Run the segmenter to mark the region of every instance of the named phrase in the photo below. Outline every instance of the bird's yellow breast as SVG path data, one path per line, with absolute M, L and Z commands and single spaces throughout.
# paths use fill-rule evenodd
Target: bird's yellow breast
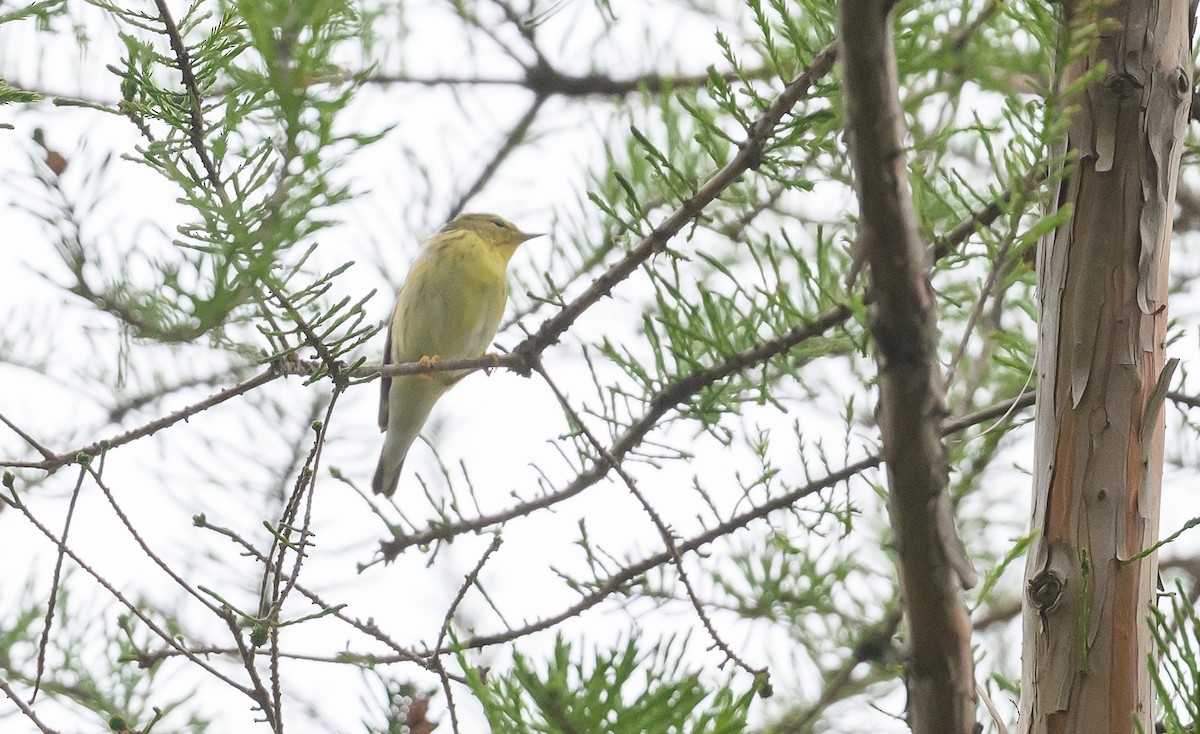
M 510 254 L 493 247 L 473 232 L 454 231 L 439 234 L 430 240 L 419 255 L 398 295 L 395 314 L 398 328 L 393 346 L 393 359 L 397 362 L 415 361 L 424 356 L 438 356 L 443 360 L 471 358 L 482 355 L 488 348 L 503 315 L 507 297 L 507 264 Z

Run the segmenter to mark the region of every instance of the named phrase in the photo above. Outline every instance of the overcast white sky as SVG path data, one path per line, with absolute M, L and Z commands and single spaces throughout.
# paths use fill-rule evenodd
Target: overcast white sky
M 104 424 L 109 403 L 77 376 L 81 369 L 105 383 L 122 370 L 131 395 L 150 387 L 157 375 L 203 375 L 225 363 L 199 345 L 177 350 L 135 348 L 128 362 L 120 335 L 59 287 L 67 278 L 45 230 L 27 210 L 40 194 L 30 178 L 31 130 L 44 127 L 47 143 L 71 160 L 62 187 L 79 200 L 103 193 L 83 236 L 99 253 L 170 253 L 169 237 L 189 215 L 148 169 L 119 159 L 102 185 L 88 179 L 102 155 L 127 153 L 141 141 L 129 121 L 100 112 L 43 105 L 0 113 L 16 130 L 0 130 L 0 231 L 0 341 L 34 368 L 0 364 L 0 412 L 57 450 L 80 446 L 196 401 L 211 390 L 187 390 L 114 426 Z M 320 235 L 316 261 L 323 269 L 356 260 L 331 297 L 379 290 L 367 309 L 381 320 L 420 240 L 440 224 L 459 190 L 470 182 L 529 101 L 527 92 L 511 88 L 465 89 L 459 101 L 446 91 L 396 85 L 367 88 L 340 124 L 363 133 L 396 126 L 383 140 L 347 161 L 341 173 L 361 193 L 334 213 L 343 223 Z M 227 542 L 191 526 L 194 513 L 262 540 L 261 521 L 275 510 L 261 494 L 269 484 L 258 457 L 286 457 L 292 438 L 308 430 L 307 410 L 317 389 L 292 379 L 269 386 L 265 394 L 287 406 L 279 415 L 259 416 L 256 397 L 233 401 L 151 439 L 123 447 L 108 459 L 104 475 L 147 542 L 193 581 L 247 603 L 260 571 Z M 367 502 L 323 472 L 314 502 L 316 547 L 302 580 L 408 645 L 434 641 L 448 605 L 490 539 L 462 537 L 433 560 L 410 551 L 396 563 L 356 573 L 388 532 Z M 509 506 L 512 492 L 533 495 L 540 467 L 557 467 L 554 481 L 570 477 L 554 445 L 567 428 L 550 392 L 539 382 L 503 372 L 471 376 L 442 399 L 428 428 L 459 487 L 465 462 L 484 510 Z M 582 210 L 588 169 L 600 165 L 604 138 L 622 134 L 625 123 L 608 104 L 550 101 L 532 131 L 540 140 L 516 153 L 469 209 L 499 212 L 527 230 L 551 233 L 524 246 L 513 263 L 519 279 L 535 285 Z M 508 525 L 501 550 L 484 570 L 482 581 L 510 624 L 558 612 L 576 599 L 554 571 L 585 572 L 576 520 L 586 519 L 592 540 L 614 555 L 656 553 L 662 541 L 625 488 L 609 482 L 564 505 L 558 514 Z M 607 33 L 591 0 L 572 0 L 538 27 L 544 50 L 563 71 L 587 73 L 593 64 L 617 78 L 662 68 L 697 74 L 711 64 L 723 69 L 712 21 L 668 3 L 613 2 L 618 21 Z M 51 37 L 26 22 L 0 30 L 0 76 L 23 86 L 106 101 L 118 98 L 118 81 L 104 69 L 122 50 L 113 24 L 96 9 L 76 2 L 70 10 L 91 41 L 82 47 L 68 31 Z M 146 561 L 93 485 L 80 498 L 70 544 L 123 592 L 190 609 L 182 621 L 198 637 L 224 643 L 219 626 Z M 483 39 L 468 45 L 442 2 L 414 2 L 404 42 L 377 60 L 387 69 L 403 68 L 414 76 L 520 77 L 514 62 Z M 301 699 L 289 706 L 291 732 L 360 731 L 362 674 L 348 666 L 290 662 L 284 672 Z M 701 452 L 690 466 L 633 467 L 643 487 L 682 537 L 698 528 L 693 502 L 678 502 L 696 475 L 706 479 L 718 502 L 736 506 L 735 454 L 696 436 Z M 562 629 L 570 641 L 604 645 L 634 632 L 644 639 L 690 631 L 695 662 L 714 672 L 720 662 L 686 605 L 669 606 L 657 614 L 643 601 L 624 611 L 612 605 Z M 374 424 L 378 387 L 373 383 L 349 390 L 335 418 L 324 463 L 365 488 L 382 440 Z M 819 683 L 793 653 L 783 630 L 714 616 L 728 643 L 755 665 L 771 664 L 780 700 L 817 693 Z M 0 571 L 0 615 L 15 607 L 26 583 L 45 594 L 53 548 L 15 514 L 0 512 L 0 557 L 22 559 Z M 835 415 L 855 376 L 829 373 L 826 390 L 811 410 L 748 412 L 737 429 L 789 431 L 794 418 L 840 462 L 844 427 L 813 416 Z M 249 701 L 186 668 L 154 692 L 165 702 L 198 686 L 218 731 L 251 731 Z M 634 279 L 577 324 L 582 337 L 634 335 L 647 282 Z M 284 632 L 284 649 L 320 655 L 380 650 L 339 622 L 322 619 Z M 427 480 L 435 498 L 444 482 L 428 447 L 416 445 L 396 499 L 414 523 L 433 517 L 416 476 Z M 1002 538 L 1023 533 L 1028 463 L 1018 449 L 1013 468 L 991 476 L 1022 500 L 996 507 L 989 515 Z M 596 398 L 575 339 L 547 352 L 547 366 L 580 406 Z M 58 528 L 76 475 L 68 467 L 35 491 L 37 511 Z M 1189 475 L 1175 476 L 1166 497 L 1164 533 L 1197 512 Z M 72 604 L 108 621 L 119 612 L 109 597 L 75 571 Z M 492 632 L 500 622 L 474 593 L 462 606 L 460 624 Z M 874 731 L 905 731 L 903 723 L 872 711 L 857 712 Z M 744 10 L 719 28 L 739 45 L 751 19 Z M 46 718 L 69 732 L 80 726 L 60 709 L 42 705 Z M 431 689 L 437 681 L 408 665 L 391 671 Z M 851 459 L 869 449 L 874 437 L 859 429 L 851 439 Z M 1191 358 L 1197 343 L 1191 326 L 1171 354 Z M 481 726 L 467 695 L 457 696 L 469 732 Z M 521 650 L 535 655 L 549 648 L 550 634 L 523 640 Z M 475 662 L 502 667 L 510 652 L 496 647 Z M 898 693 L 875 702 L 884 712 L 901 713 L 904 698 Z M 8 456 L 24 450 L 17 438 L 0 430 L 0 447 Z M 804 480 L 801 468 L 780 455 L 781 469 L 797 483 Z M 865 501 L 863 526 L 882 523 L 876 504 Z M 516 344 L 523 334 L 516 326 L 496 339 L 502 347 Z M 881 555 L 863 559 L 884 577 L 892 572 Z M 0 719 L 5 731 L 30 731 L 22 719 Z M 851 204 L 843 197 L 828 199 L 832 211 Z M 414 174 L 419 163 L 432 174 L 428 181 Z M 527 302 L 520 288 L 513 288 L 516 307 Z M 90 646 L 97 664 L 107 653 Z

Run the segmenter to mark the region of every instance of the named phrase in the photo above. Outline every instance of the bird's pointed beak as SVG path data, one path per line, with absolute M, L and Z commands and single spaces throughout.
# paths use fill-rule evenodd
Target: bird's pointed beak
M 546 235 L 543 233 L 526 233 L 522 232 L 520 241 L 523 242 L 536 238 L 541 237 Z

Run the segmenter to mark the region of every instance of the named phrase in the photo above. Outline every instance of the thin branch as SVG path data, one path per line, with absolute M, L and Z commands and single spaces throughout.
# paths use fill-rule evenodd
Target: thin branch
M 509 22 L 514 26 L 526 42 L 531 50 L 535 55 L 538 65 L 549 65 L 547 60 L 536 42 L 536 24 L 529 22 L 529 16 L 524 17 L 505 0 L 491 0 L 494 4 L 500 8 Z
M 455 613 L 471 587 L 478 583 L 479 576 L 490 557 L 499 549 L 502 541 L 500 534 L 495 534 L 491 542 L 473 568 L 466 576 L 447 611 L 436 642 L 436 648 L 441 649 L 450 631 Z M 436 656 L 433 661 L 439 676 L 447 702 L 447 707 L 450 715 L 452 731 L 457 734 L 459 730 L 457 711 L 454 701 L 450 678 L 440 658 Z
M 780 337 L 727 357 L 712 367 L 698 370 L 667 385 L 650 399 L 648 410 L 628 427 L 608 450 L 620 462 L 657 426 L 660 419 L 692 395 L 715 383 L 747 368 L 787 352 L 806 340 L 816 337 L 848 319 L 852 313 L 848 306 L 839 306 L 817 317 L 811 324 L 795 327 Z M 478 531 L 556 504 L 576 495 L 602 480 L 610 469 L 608 462 L 599 461 L 562 489 L 536 499 L 524 502 L 497 513 L 459 522 L 442 524 L 411 535 L 400 536 L 381 543 L 383 559 L 391 560 L 408 547 L 446 540 L 461 534 Z
M 54 459 L 55 455 L 52 451 L 39 442 L 30 435 L 20 428 L 1 413 L 0 414 L 0 419 L 5 425 L 39 453 L 48 460 Z
M 652 256 L 664 250 L 668 241 L 702 213 L 705 208 L 748 171 L 758 169 L 766 145 L 783 119 L 799 101 L 805 97 L 815 83 L 830 71 L 837 55 L 836 44 L 832 42 L 819 52 L 805 70 L 789 84 L 764 112 L 748 128 L 746 138 L 730 161 L 697 189 L 696 193 L 657 226 L 635 247 L 597 279 L 578 297 L 545 322 L 513 351 L 533 357 L 558 341 L 561 337 L 582 314 L 603 297 L 610 295 L 613 289 Z
M 108 409 L 107 421 L 114 424 L 121 423 L 129 413 L 137 411 L 157 402 L 174 393 L 199 387 L 212 388 L 229 379 L 242 379 L 253 365 L 234 366 L 205 376 L 193 376 L 182 379 L 169 385 L 161 385 L 153 389 L 117 400 Z
M 293 321 L 300 332 L 304 337 L 304 342 L 315 351 L 335 384 L 343 384 L 345 379 L 341 372 L 342 364 L 333 356 L 328 347 L 280 287 L 270 280 L 265 278 L 260 281 L 267 287 L 271 294 Z M 276 207 L 272 206 L 273 213 Z
M 983 25 L 993 17 L 1001 8 L 1000 0 L 988 0 L 986 6 L 968 23 L 954 33 L 952 37 L 953 49 L 956 54 L 961 54 L 969 42 Z
M 26 468 L 39 469 L 52 473 L 63 466 L 79 460 L 82 455 L 94 457 L 101 453 L 153 434 L 172 425 L 270 382 L 286 374 L 286 369 L 281 364 L 272 366 L 261 373 L 194 404 L 109 439 L 96 442 L 80 448 L 59 454 L 53 454 L 41 462 L 0 460 L 0 467 Z
M 693 552 L 778 511 L 791 508 L 801 499 L 838 485 L 882 464 L 884 455 L 877 453 L 772 499 L 731 518 L 677 545 L 680 554 Z M 479 648 L 499 644 L 507 644 L 518 638 L 551 628 L 594 607 L 613 594 L 624 590 L 633 581 L 653 569 L 671 562 L 672 558 L 668 552 L 661 552 L 625 566 L 619 572 L 593 584 L 593 590 L 559 614 L 534 621 L 521 628 L 488 635 L 480 635 L 460 642 L 461 648 Z M 1019 396 L 949 422 L 942 427 L 943 435 L 949 435 L 990 420 L 1013 415 L 1015 410 L 1031 407 L 1035 401 L 1031 390 Z M 442 649 L 418 652 L 424 657 L 451 651 Z
M 623 98 L 643 91 L 649 94 L 659 94 L 674 89 L 706 87 L 714 77 L 709 73 L 689 74 L 685 73 L 669 74 L 651 72 L 621 79 L 601 72 L 577 75 L 562 72 L 550 66 L 535 65 L 528 68 L 524 77 L 473 77 L 439 76 L 417 77 L 401 73 L 394 74 L 378 73 L 362 78 L 363 83 L 383 86 L 404 85 L 423 87 L 464 86 L 524 88 L 538 96 L 583 100 L 594 97 L 609 98 Z M 103 107 L 113 114 L 122 114 L 119 108 L 120 100 L 90 97 L 7 80 L 15 90 L 37 93 L 52 103 L 63 103 L 92 108 Z M 759 81 L 774 78 L 776 71 L 766 66 L 741 72 L 727 71 L 716 73 L 717 77 L 727 83 L 736 83 L 745 80 Z M 315 77 L 306 82 L 310 85 L 343 82 L 352 72 L 328 78 Z M 211 98 L 226 95 L 229 90 L 218 87 L 212 90 Z
M 972 628 L 977 631 L 982 631 L 996 625 L 1008 623 L 1020 614 L 1023 602 L 1021 598 L 1014 598 L 1001 601 L 993 604 L 981 614 L 972 620 Z
M 1020 189 L 1006 188 L 987 204 L 964 219 L 949 232 L 933 241 L 932 256 L 935 261 L 942 259 L 952 252 L 980 228 L 989 228 L 1018 197 L 1028 197 L 1040 186 L 1049 180 L 1050 170 L 1044 166 L 1038 166 L 1025 173 Z
M 457 200 L 449 210 L 446 221 L 452 220 L 462 212 L 467 203 L 483 189 L 499 169 L 501 165 L 526 137 L 540 110 L 549 97 L 538 94 L 529 108 L 516 123 L 506 136 L 503 142 L 472 184 Z
M 44 673 L 45 661 L 54 614 L 60 589 L 62 568 L 64 555 L 61 545 L 56 555 L 56 561 L 52 577 L 51 591 L 47 603 L 47 609 L 43 624 L 43 631 L 39 641 L 34 688 L 30 703 L 36 699 Z M 69 502 L 61 536 L 61 540 L 65 543 L 68 537 L 78 499 L 84 479 L 87 474 L 87 467 L 81 467 Z
M 0 688 L 26 718 L 35 725 L 42 734 L 58 734 L 57 730 L 50 727 L 40 720 L 40 719 L 34 711 L 10 685 L 7 679 L 0 677 Z
M 718 634 L 688 576 L 674 534 L 638 487 L 636 482 L 624 467 L 621 461 L 603 445 L 574 409 L 564 394 L 546 372 L 540 362 L 535 369 L 551 390 L 571 421 L 608 465 L 620 478 L 651 520 L 659 534 L 674 566 L 688 598 L 703 626 L 713 643 L 730 661 L 764 683 L 769 681 L 767 668 L 754 668 L 742 659 Z
M 278 558 L 273 562 L 269 560 L 265 564 L 267 577 L 263 578 L 264 609 L 260 609 L 260 616 L 266 619 L 274 619 L 281 612 L 283 603 L 297 584 L 300 570 L 309 542 L 313 500 L 320 462 L 335 408 L 343 389 L 336 387 L 317 429 L 312 447 L 302 468 L 298 471 L 294 487 L 278 523 L 267 558 L 272 559 L 278 549 Z M 281 588 L 284 558 L 288 550 L 295 550 L 296 556 L 286 584 Z M 306 499 L 304 516 L 299 526 L 298 540 L 292 541 L 290 536 L 294 528 L 301 499 Z M 270 607 L 264 605 L 268 587 L 272 593 Z
M 134 526 L 129 517 L 117 502 L 112 490 L 103 479 L 100 472 L 89 464 L 83 468 L 92 478 L 114 512 L 131 537 L 141 550 L 143 554 L 166 574 L 182 589 L 198 601 L 203 606 L 216 615 L 221 616 L 221 610 L 201 592 L 190 584 L 154 551 Z M 65 535 L 60 539 L 65 543 Z M 60 544 L 60 548 L 66 547 Z
M 189 139 L 193 148 L 206 172 L 208 180 L 217 192 L 222 194 L 224 190 L 215 166 L 208 152 L 204 137 L 205 125 L 202 114 L 202 100 L 198 83 L 193 72 L 188 50 L 172 17 L 165 0 L 154 0 L 172 49 L 175 54 L 177 65 L 190 102 L 189 107 L 190 124 Z
M 437 640 L 437 647 L 441 647 L 449 633 L 455 613 L 471 587 L 478 582 L 478 578 L 484 566 L 490 558 L 499 548 L 502 542 L 501 536 L 496 534 L 487 548 L 468 575 L 464 579 L 444 618 Z
M 872 305 L 868 323 L 873 335 L 879 375 L 879 423 L 886 459 L 889 495 L 888 505 L 900 579 L 901 596 L 909 624 L 911 657 L 906 666 L 908 724 L 915 734 L 968 734 L 974 730 L 975 695 L 969 617 L 963 594 L 977 579 L 953 522 L 953 510 L 947 489 L 948 463 L 939 425 L 945 414 L 944 384 L 939 374 L 936 302 L 929 283 L 931 260 L 919 236 L 904 154 L 904 121 L 899 98 L 897 64 L 892 33 L 892 0 L 842 0 L 838 7 L 838 33 L 842 51 L 846 125 L 860 211 L 856 261 L 870 264 Z
M 503 86 L 522 87 L 540 96 L 555 96 L 570 99 L 583 99 L 591 97 L 623 98 L 643 91 L 650 94 L 658 94 L 677 88 L 707 87 L 713 77 L 709 73 L 676 75 L 657 73 L 648 73 L 627 78 L 615 78 L 600 72 L 583 75 L 573 75 L 561 72 L 552 67 L 536 65 L 527 69 L 526 78 L 452 77 L 417 77 L 401 74 L 379 74 L 368 77 L 363 81 L 382 85 L 399 84 L 429 87 L 444 86 Z M 744 80 L 763 80 L 773 78 L 776 74 L 771 68 L 763 67 L 742 72 L 726 71 L 716 75 L 726 83 L 734 83 Z
M 1005 241 L 989 264 L 988 272 L 983 285 L 979 290 L 980 296 L 972 306 L 962 330 L 962 335 L 951 356 L 943 380 L 943 393 L 948 394 L 954 384 L 960 366 L 966 354 L 979 322 L 993 298 L 1001 299 L 1005 290 L 996 288 L 1018 263 L 1009 257 L 1011 240 Z

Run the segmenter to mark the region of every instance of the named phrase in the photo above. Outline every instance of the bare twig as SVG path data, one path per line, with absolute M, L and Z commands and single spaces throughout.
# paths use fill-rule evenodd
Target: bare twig
M 223 616 L 223 611 L 203 593 L 187 581 L 154 551 L 134 526 L 129 517 L 116 500 L 114 493 L 102 477 L 100 473 L 89 464 L 85 468 L 126 530 L 145 556 L 167 575 L 178 586 L 210 611 L 219 616 Z M 65 544 L 65 536 L 60 539 Z M 60 549 L 66 546 L 60 543 Z
M 343 390 L 335 389 L 325 411 L 324 420 L 320 421 L 312 447 L 303 466 L 297 474 L 292 493 L 286 504 L 274 533 L 268 557 L 276 560 L 266 563 L 267 571 L 274 579 L 270 606 L 259 613 L 265 618 L 275 617 L 281 610 L 282 605 L 296 583 L 309 541 L 313 495 L 322 452 L 327 438 L 327 433 L 338 398 Z M 296 557 L 286 585 L 282 586 L 284 558 L 288 549 L 296 550 Z M 306 500 L 304 517 L 299 526 L 299 538 L 294 542 L 290 537 L 292 532 L 297 529 L 296 521 L 302 499 Z M 268 586 L 268 579 L 263 579 L 264 591 Z
M 119 399 L 108 408 L 108 421 L 113 424 L 122 422 L 127 415 L 153 404 L 174 393 L 199 387 L 207 387 L 212 388 L 230 379 L 244 379 L 245 374 L 255 365 L 233 366 L 207 375 L 186 377 L 168 385 L 162 385 L 138 394 Z
M 51 628 L 60 588 L 62 567 L 64 555 L 61 545 L 56 555 L 56 561 L 52 577 L 51 591 L 47 603 L 47 610 L 44 620 L 43 631 L 39 641 L 34 689 L 31 697 L 30 704 L 36 699 L 41 684 Z M 87 468 L 81 466 L 78 477 L 69 502 L 62 532 L 60 537 L 64 544 L 68 537 L 75 509 L 84 479 L 87 474 Z
M 514 125 L 488 163 L 479 174 L 473 183 L 459 197 L 451 207 L 446 218 L 449 221 L 459 215 L 465 207 L 486 185 L 499 169 L 501 165 L 526 137 L 540 110 L 548 97 L 539 93 L 526 112 Z
M 608 98 L 623 98 L 643 91 L 650 94 L 658 94 L 671 89 L 706 87 L 712 79 L 709 73 L 691 74 L 684 73 L 668 74 L 656 72 L 621 78 L 598 72 L 582 75 L 567 74 L 552 67 L 533 66 L 527 69 L 524 77 L 515 76 L 507 78 L 479 76 L 470 77 L 444 76 L 417 77 L 406 74 L 377 73 L 363 78 L 364 83 L 378 85 L 405 85 L 421 87 L 460 87 L 464 86 L 525 88 L 539 96 L 584 100 L 595 97 Z M 37 93 L 52 102 L 79 103 L 87 107 L 102 107 L 115 114 L 121 114 L 119 108 L 120 100 L 86 96 L 9 80 L 10 86 L 17 90 Z M 773 78 L 776 72 L 765 66 L 740 72 L 728 71 L 716 75 L 726 83 L 748 80 L 763 80 Z M 346 73 L 333 78 L 313 77 L 308 84 L 335 83 L 345 81 Z M 212 93 L 213 97 L 225 95 L 229 90 L 217 87 Z
M 259 374 L 187 407 L 111 438 L 60 454 L 54 454 L 42 461 L 22 461 L 0 460 L 0 467 L 28 468 L 45 470 L 52 473 L 63 466 L 77 461 L 81 455 L 94 457 L 105 451 L 124 445 L 157 432 L 206 410 L 268 383 L 286 374 L 286 367 L 273 366 Z
M 471 587 L 477 583 L 479 576 L 488 560 L 499 548 L 502 542 L 500 534 L 496 534 L 489 545 L 475 565 L 465 578 L 447 611 L 437 639 L 435 649 L 442 648 L 452 626 L 455 613 Z M 450 714 L 452 731 L 459 732 L 459 727 L 456 707 L 454 701 L 450 678 L 439 656 L 434 656 L 433 661 L 439 676 L 447 702 L 447 707 Z
M 188 50 L 175 23 L 165 0 L 154 0 L 174 54 L 189 101 L 190 130 L 189 137 L 192 147 L 204 168 L 209 182 L 217 192 L 223 193 L 224 189 L 207 147 L 204 137 L 205 125 L 202 114 L 202 100 L 198 83 L 194 74 Z
M 515 27 L 535 55 L 538 65 L 548 65 L 548 61 L 536 42 L 536 24 L 530 23 L 528 15 L 524 17 L 507 0 L 492 0 L 493 4 L 500 8 L 509 22 Z
M 839 306 L 818 316 L 812 323 L 793 328 L 780 337 L 727 357 L 712 367 L 698 370 L 669 384 L 651 398 L 647 412 L 631 423 L 609 449 L 609 453 L 619 461 L 640 444 L 662 417 L 688 398 L 706 387 L 758 363 L 787 352 L 802 342 L 818 336 L 849 318 L 852 312 L 847 306 Z M 611 468 L 602 460 L 580 474 L 562 489 L 491 515 L 439 526 L 381 543 L 384 559 L 391 559 L 407 547 L 448 539 L 464 533 L 474 532 L 556 504 L 576 495 L 603 479 Z
M 551 390 L 571 421 L 614 472 L 618 475 L 652 521 L 661 538 L 694 610 L 713 643 L 730 661 L 764 683 L 769 681 L 767 668 L 754 668 L 737 655 L 717 632 L 689 578 L 673 532 L 638 487 L 635 481 L 617 457 L 604 446 L 573 408 L 564 394 L 546 372 L 540 362 L 535 369 Z
M 39 453 L 48 460 L 52 459 L 56 456 L 52 451 L 43 445 L 2 414 L 0 412 L 0 419 L 5 425 Z
M 28 720 L 35 725 L 42 734 L 58 734 L 57 730 L 50 727 L 41 720 L 33 710 L 11 686 L 7 680 L 0 676 L 0 688 Z
M 799 500 L 835 486 L 883 463 L 883 454 L 874 454 L 818 479 L 780 495 L 712 527 L 706 531 L 676 544 L 680 554 L 693 552 L 774 513 L 794 506 Z M 463 648 L 480 648 L 492 645 L 509 643 L 518 638 L 551 628 L 594 607 L 613 594 L 623 590 L 633 581 L 653 569 L 672 561 L 671 555 L 665 551 L 624 566 L 620 571 L 593 585 L 593 590 L 574 604 L 557 614 L 534 621 L 523 627 L 489 635 L 481 635 L 459 642 Z M 1002 416 L 1012 416 L 1014 407 L 1024 409 L 1033 405 L 1033 392 L 1029 391 L 1017 397 L 946 423 L 941 430 L 945 436 Z M 423 657 L 435 654 L 443 654 L 450 651 L 443 649 L 419 652 Z

